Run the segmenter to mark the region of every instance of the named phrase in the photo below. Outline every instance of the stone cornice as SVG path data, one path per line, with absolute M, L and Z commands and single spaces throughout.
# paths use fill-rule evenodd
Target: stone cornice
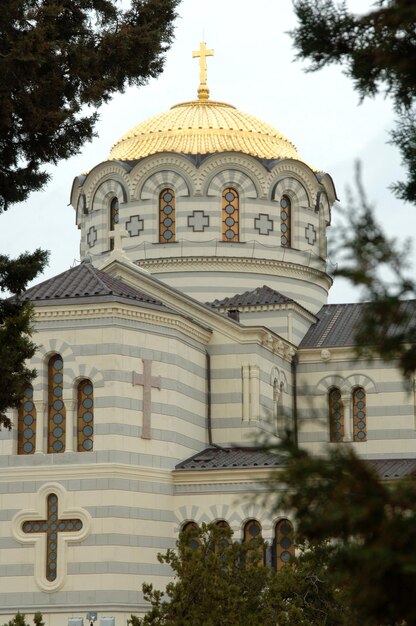
M 260 274 L 265 273 L 276 276 L 281 276 L 303 280 L 317 284 L 325 289 L 329 289 L 332 284 L 331 276 L 320 270 L 299 264 L 276 260 L 240 257 L 216 257 L 190 256 L 187 257 L 144 259 L 137 262 L 140 267 L 151 272 L 178 272 L 182 266 L 184 271 L 224 271 Z
M 167 484 L 172 484 L 172 470 L 164 470 L 156 468 L 147 468 L 114 463 L 100 463 L 93 466 L 94 472 L 94 477 L 98 479 L 105 478 L 122 478 L 128 480 L 138 480 L 148 482 L 155 482 Z M 51 479 L 51 465 L 34 465 L 32 466 L 10 467 L 3 467 L 0 476 L 0 482 L 7 483 L 13 480 L 21 480 L 26 482 Z M 90 464 L 68 465 L 53 464 L 53 476 L 54 480 L 66 480 L 88 478 L 91 474 L 92 467 Z
M 78 319 L 117 318 L 124 320 L 130 320 L 160 326 L 173 328 L 178 331 L 204 344 L 208 343 L 211 336 L 211 330 L 203 328 L 190 320 L 183 317 L 179 314 L 175 314 L 166 312 L 154 311 L 136 306 L 111 303 L 81 304 L 71 304 L 63 303 L 55 306 L 49 305 L 50 306 L 35 307 L 35 315 L 34 319 L 36 323 L 40 323 L 48 321 L 66 321 Z

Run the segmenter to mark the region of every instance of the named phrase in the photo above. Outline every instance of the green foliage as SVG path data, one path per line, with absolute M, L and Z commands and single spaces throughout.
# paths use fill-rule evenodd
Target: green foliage
M 7 623 L 2 626 L 28 626 L 30 625 L 26 622 L 25 615 L 18 612 L 13 619 Z M 38 612 L 34 615 L 34 619 L 33 619 L 35 626 L 44 626 L 42 614 Z
M 314 71 L 332 63 L 343 64 L 347 75 L 353 79 L 355 87 L 362 98 L 374 96 L 381 90 L 392 97 L 397 115 L 396 129 L 392 133 L 392 143 L 398 146 L 408 171 L 408 181 L 396 183 L 394 188 L 398 197 L 411 202 L 416 202 L 416 14 L 416 6 L 413 0 L 380 0 L 369 13 L 357 16 L 347 10 L 345 1 L 338 4 L 331 0 L 294 0 L 294 8 L 299 21 L 299 27 L 292 32 L 295 47 L 298 51 L 298 58 L 311 60 L 310 70 Z
M 396 360 L 405 378 L 411 380 L 416 370 L 416 324 L 414 303 L 407 303 L 407 300 L 416 298 L 416 283 L 410 275 L 407 261 L 410 251 L 410 242 L 399 245 L 395 240 L 386 236 L 375 217 L 373 208 L 367 201 L 360 179 L 359 169 L 357 175 L 358 198 L 350 196 L 347 208 L 342 211 L 343 222 L 336 230 L 336 251 L 340 264 L 334 275 L 346 277 L 355 285 L 361 287 L 363 300 L 367 303 L 362 308 L 362 316 L 356 330 L 355 339 L 359 356 L 372 358 L 375 351 L 385 361 Z
M 48 253 L 39 249 L 32 254 L 24 253 L 14 260 L 5 255 L 0 255 L 0 292 L 11 292 L 15 297 L 0 299 L 0 426 L 11 429 L 11 421 L 4 413 L 7 408 L 18 407 L 23 389 L 35 376 L 37 372 L 26 367 L 25 361 L 34 355 L 36 348 L 35 344 L 31 341 L 33 310 L 31 303 L 21 299 L 21 295 L 29 281 L 36 277 L 43 269 L 47 263 Z
M 355 613 L 357 619 L 352 622 L 365 626 L 392 626 L 416 623 L 416 608 L 413 597 L 416 586 L 416 484 L 414 479 L 406 482 L 397 481 L 392 484 L 381 483 L 368 464 L 356 457 L 352 451 L 337 446 L 330 449 L 326 459 L 312 457 L 304 452 L 292 448 L 285 470 L 275 474 L 271 482 L 268 497 L 268 506 L 290 512 L 300 538 L 318 545 L 328 541 L 325 558 L 329 575 L 337 587 L 343 590 L 347 602 Z M 284 492 L 277 490 L 276 485 L 283 482 L 287 487 Z
M 117 0 L 3 0 L 1 4 L 0 25 L 0 214 L 9 205 L 26 199 L 30 191 L 39 189 L 48 182 L 49 175 L 41 169 L 42 165 L 65 159 L 77 153 L 82 145 L 93 138 L 97 112 L 87 113 L 87 107 L 97 108 L 128 85 L 142 85 L 162 71 L 165 53 L 171 43 L 173 31 L 172 25 L 178 0 L 131 0 L 130 8 L 125 11 L 117 7 Z
M 198 623 L 207 626 L 270 626 L 274 624 L 281 626 L 351 626 L 351 613 L 342 601 L 341 594 L 333 586 L 327 577 L 322 557 L 326 549 L 323 544 L 311 550 L 303 549 L 300 557 L 291 567 L 287 567 L 278 573 L 262 564 L 262 553 L 265 546 L 261 539 L 245 544 L 231 540 L 232 533 L 229 529 L 206 524 L 182 533 L 177 543 L 177 551 L 169 550 L 163 555 L 159 555 L 159 561 L 171 566 L 176 578 L 167 585 L 165 592 L 158 591 L 148 584 L 143 585 L 144 598 L 152 605 L 149 611 L 142 619 L 132 615 L 129 623 L 133 626 L 193 626 Z M 190 540 L 197 541 L 200 546 L 196 549 L 190 547 Z

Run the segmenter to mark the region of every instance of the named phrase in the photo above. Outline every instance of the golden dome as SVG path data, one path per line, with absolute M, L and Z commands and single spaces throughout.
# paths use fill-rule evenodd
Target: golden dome
M 221 102 L 200 99 L 173 106 L 170 110 L 154 116 L 136 126 L 115 143 L 109 156 L 109 160 L 134 160 L 161 152 L 171 152 L 198 155 L 231 151 L 239 152 L 266 159 L 287 158 L 299 159 L 295 146 L 277 130 L 253 116 L 238 111 L 234 106 Z

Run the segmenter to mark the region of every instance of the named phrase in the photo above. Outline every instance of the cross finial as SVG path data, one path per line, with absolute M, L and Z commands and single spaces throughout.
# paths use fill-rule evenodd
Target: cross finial
M 200 75 L 200 84 L 198 88 L 198 98 L 201 100 L 207 100 L 209 97 L 209 90 L 207 86 L 207 69 L 206 56 L 214 56 L 214 50 L 207 50 L 205 42 L 200 42 L 200 49 L 192 52 L 193 58 L 199 57 Z

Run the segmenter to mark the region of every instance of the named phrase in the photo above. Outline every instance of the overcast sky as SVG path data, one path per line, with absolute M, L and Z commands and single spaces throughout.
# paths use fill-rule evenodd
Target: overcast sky
M 228 102 L 244 112 L 252 114 L 277 128 L 294 143 L 301 158 L 310 164 L 329 173 L 333 177 L 341 204 L 346 199 L 345 187 L 353 182 L 355 159 L 362 160 L 364 183 L 368 198 L 376 204 L 378 216 L 391 235 L 413 235 L 416 231 L 416 210 L 396 200 L 388 189 L 389 185 L 402 177 L 399 154 L 395 148 L 386 144 L 393 121 L 391 102 L 382 97 L 360 103 L 351 81 L 343 75 L 340 67 L 336 66 L 314 73 L 304 73 L 306 64 L 294 60 L 295 52 L 288 32 L 296 23 L 290 0 L 182 0 L 176 25 L 174 44 L 168 53 L 164 73 L 142 88 L 129 89 L 101 108 L 96 140 L 85 146 L 79 155 L 50 169 L 53 178 L 44 191 L 32 194 L 26 203 L 14 206 L 0 218 L 0 248 L 2 252 L 13 255 L 40 247 L 51 250 L 50 264 L 41 280 L 66 270 L 79 260 L 79 232 L 76 227 L 74 210 L 68 204 L 73 179 L 106 159 L 113 144 L 129 129 L 152 115 L 166 110 L 176 103 L 195 99 L 199 78 L 198 60 L 192 58 L 192 50 L 196 50 L 203 39 L 215 52 L 214 57 L 208 59 L 208 82 L 212 99 Z M 359 296 L 348 285 L 340 283 L 332 288 L 329 302 L 347 302 L 356 300 Z M 365 0 L 350 0 L 349 4 L 353 9 L 362 11 L 372 3 Z

